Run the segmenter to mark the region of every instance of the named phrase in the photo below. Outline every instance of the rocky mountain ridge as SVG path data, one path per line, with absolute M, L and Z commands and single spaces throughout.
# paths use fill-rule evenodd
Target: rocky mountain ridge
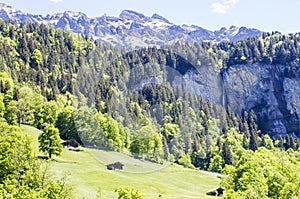
M 157 46 L 174 43 L 178 41 L 191 43 L 195 42 L 200 43 L 204 41 L 220 42 L 225 41 L 237 41 L 247 37 L 260 36 L 262 35 L 262 31 L 250 28 L 232 26 L 228 29 L 224 28 L 214 31 L 207 30 L 198 26 L 178 25 L 171 22 L 158 14 L 154 14 L 150 17 L 144 15 L 135 11 L 127 10 L 122 11 L 118 17 L 106 15 L 107 14 L 94 18 L 89 18 L 85 13 L 68 11 L 63 13 L 59 13 L 44 16 L 31 14 L 23 12 L 5 4 L 0 3 L 0 17 L 4 20 L 11 20 L 19 22 L 17 23 L 26 22 L 33 23 L 35 22 L 53 26 L 56 28 L 68 29 L 74 32 L 90 36 L 97 40 L 129 49 L 134 49 L 146 46 Z

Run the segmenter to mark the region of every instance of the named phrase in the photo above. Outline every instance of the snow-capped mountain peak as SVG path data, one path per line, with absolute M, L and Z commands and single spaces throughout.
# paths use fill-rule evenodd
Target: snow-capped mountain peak
M 83 17 L 87 18 L 87 16 L 83 13 L 79 12 L 67 11 L 66 11 L 62 14 L 64 15 L 75 19 L 80 19 L 78 18 Z
M 162 17 L 162 16 L 155 13 L 155 15 L 154 13 L 151 17 L 151 19 L 157 19 L 166 23 L 170 23 L 166 18 Z
M 235 41 L 252 36 L 258 36 L 262 35 L 262 32 L 256 29 L 248 29 L 250 28 L 232 26 L 228 29 L 222 28 L 216 31 L 212 31 L 193 25 L 178 25 L 171 22 L 158 14 L 154 14 L 150 17 L 132 10 L 125 10 L 121 12 L 119 16 L 102 15 L 101 17 L 89 18 L 85 13 L 69 11 L 44 16 L 25 13 L 5 4 L 0 3 L 0 17 L 4 20 L 14 20 L 18 22 L 27 22 L 29 23 L 36 22 L 54 26 L 57 28 L 65 28 L 73 31 L 73 32 L 87 35 L 99 40 L 105 42 L 118 46 L 122 46 L 128 49 L 133 49 L 145 46 L 161 45 L 181 41 L 190 43 L 208 41 L 216 42 L 227 41 Z
M 119 17 L 120 19 L 127 20 L 131 20 L 137 22 L 144 22 L 150 19 L 144 15 L 140 13 L 130 10 L 124 10 L 120 13 Z

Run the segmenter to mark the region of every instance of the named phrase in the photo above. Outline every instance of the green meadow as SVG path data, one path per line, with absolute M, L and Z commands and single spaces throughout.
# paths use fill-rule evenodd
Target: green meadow
M 218 187 L 220 180 L 217 175 L 197 170 L 185 168 L 176 164 L 158 164 L 143 160 L 134 158 L 127 154 L 102 150 L 83 148 L 84 152 L 75 152 L 64 148 L 61 157 L 55 157 L 50 166 L 51 172 L 59 177 L 68 176 L 68 182 L 72 184 L 76 191 L 76 198 L 100 198 L 109 199 L 118 198 L 114 190 L 116 187 L 126 187 L 138 189 L 143 194 L 144 198 L 166 198 L 170 199 L 175 198 L 214 198 L 206 195 L 208 190 Z M 32 127 L 23 125 L 20 127 L 24 133 L 32 137 L 33 141 L 33 147 L 37 154 L 43 154 L 38 151 L 38 143 L 37 138 L 40 131 Z M 118 161 L 124 164 L 124 170 L 120 171 L 115 171 L 107 170 L 106 165 Z

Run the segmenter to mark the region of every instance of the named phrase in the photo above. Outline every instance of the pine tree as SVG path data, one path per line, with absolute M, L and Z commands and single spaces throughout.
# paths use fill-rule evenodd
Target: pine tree
M 225 164 L 232 165 L 233 163 L 233 157 L 230 147 L 226 141 L 223 145 L 223 157 Z
M 277 146 L 277 147 L 283 149 L 284 149 L 284 141 L 281 135 L 278 143 Z
M 295 141 L 293 137 L 291 135 L 290 140 L 290 149 L 291 147 L 294 151 L 296 148 Z
M 249 148 L 254 151 L 256 151 L 257 150 L 259 146 L 258 139 L 257 120 L 257 119 L 256 115 L 253 110 L 251 110 L 248 120 L 249 127 L 250 131 L 250 139 Z
M 249 140 L 246 135 L 247 134 L 243 134 L 243 148 L 245 149 L 249 149 Z M 250 135 L 249 136 L 250 138 Z
M 249 148 L 254 151 L 255 151 L 257 150 L 259 145 L 258 142 L 258 136 L 256 132 L 254 131 L 250 131 L 250 139 Z
M 285 145 L 284 145 L 286 150 L 290 148 L 291 148 L 291 144 L 292 140 L 291 142 L 291 137 L 287 134 L 285 138 Z

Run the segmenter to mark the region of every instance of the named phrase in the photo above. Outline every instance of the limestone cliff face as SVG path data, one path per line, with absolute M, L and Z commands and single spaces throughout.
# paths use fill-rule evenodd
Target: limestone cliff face
M 252 108 L 258 116 L 260 129 L 264 132 L 268 132 L 273 138 L 279 138 L 280 135 L 291 134 L 300 137 L 300 63 L 295 63 L 290 66 L 280 66 L 253 64 L 231 66 L 225 70 L 219 71 L 210 67 L 203 67 L 199 69 L 197 74 L 190 73 L 185 75 L 185 84 L 186 90 L 200 95 L 206 100 L 221 104 L 225 107 L 228 105 L 237 113 L 241 115 L 243 110 L 250 111 Z
M 287 78 L 285 78 L 283 83 L 284 89 L 284 94 L 287 104 L 287 109 L 291 111 L 289 112 L 292 114 L 297 114 L 299 117 L 300 115 L 300 102 L 299 98 L 300 94 L 300 79 L 298 78 L 293 79 Z
M 293 64 L 293 66 L 269 66 L 257 64 L 250 64 L 248 65 L 239 65 L 233 66 L 224 71 L 222 76 L 224 85 L 226 101 L 231 108 L 237 113 L 241 113 L 243 109 L 248 110 L 253 109 L 257 114 L 259 118 L 259 124 L 262 131 L 267 132 L 273 137 L 275 138 L 286 133 L 294 134 L 300 136 L 300 89 L 299 64 Z

